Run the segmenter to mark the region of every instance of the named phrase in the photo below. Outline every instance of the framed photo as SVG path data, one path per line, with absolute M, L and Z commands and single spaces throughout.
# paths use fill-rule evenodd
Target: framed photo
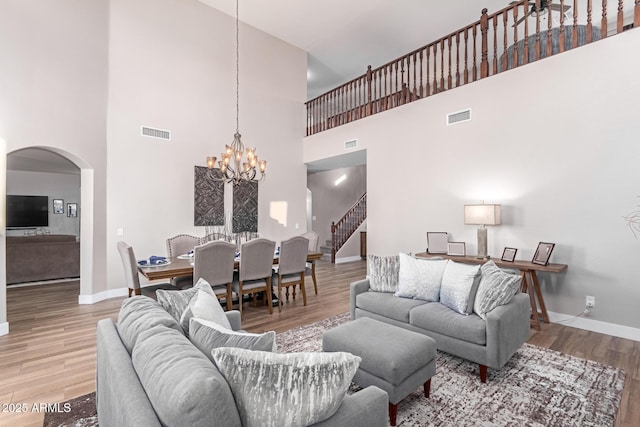
M 53 199 L 53 213 L 56 214 L 64 214 L 64 200 L 62 199 Z
M 68 203 L 67 206 L 67 216 L 70 217 L 77 217 L 77 203 Z
M 447 232 L 427 232 L 427 252 L 431 254 L 447 254 L 448 244 L 448 236 Z
M 550 257 L 555 245 L 554 243 L 540 242 L 538 245 L 537 249 L 532 260 L 532 263 L 542 265 L 547 265 Z
M 517 251 L 517 249 L 515 248 L 505 247 L 501 258 L 502 261 L 510 262 L 514 262 Z
M 466 254 L 465 242 L 449 242 L 448 244 L 447 251 L 447 255 L 454 256 L 465 256 Z

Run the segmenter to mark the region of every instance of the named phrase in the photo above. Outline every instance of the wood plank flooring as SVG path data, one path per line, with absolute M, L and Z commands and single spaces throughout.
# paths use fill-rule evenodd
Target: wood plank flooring
M 69 282 L 7 289 L 7 304 L 10 334 L 0 338 L 0 408 L 10 412 L 0 412 L 0 426 L 42 426 L 44 414 L 31 411 L 34 403 L 55 403 L 95 391 L 95 324 L 100 319 L 110 317 L 115 319 L 123 298 L 116 298 L 89 305 L 78 305 L 79 282 Z M 616 421 L 616 426 L 640 426 L 640 360 L 640 343 L 555 324 L 543 324 L 540 332 L 532 332 L 529 343 L 622 368 L 627 374 L 622 403 Z M 319 295 L 314 294 L 311 278 L 307 277 L 307 306 L 303 307 L 301 295 L 285 304 L 282 312 L 269 315 L 267 306 L 244 304 L 243 328 L 252 332 L 271 330 L 279 332 L 349 311 L 349 284 L 364 277 L 366 272 L 366 262 L 357 262 L 335 265 L 319 261 L 317 270 Z M 14 411 L 24 406 L 27 410 L 26 414 Z

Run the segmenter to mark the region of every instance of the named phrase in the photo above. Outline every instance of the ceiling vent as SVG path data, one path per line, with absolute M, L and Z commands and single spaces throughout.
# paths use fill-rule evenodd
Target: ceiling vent
M 161 139 L 166 140 L 170 140 L 171 138 L 171 132 L 167 130 L 164 130 L 153 128 L 142 126 L 141 129 L 141 135 L 144 136 Z
M 469 121 L 471 120 L 471 110 L 470 108 L 457 112 L 451 113 L 447 115 L 447 126 L 456 124 Z
M 358 141 L 357 139 L 353 139 L 345 142 L 344 145 L 345 150 L 350 149 L 356 148 L 358 145 Z

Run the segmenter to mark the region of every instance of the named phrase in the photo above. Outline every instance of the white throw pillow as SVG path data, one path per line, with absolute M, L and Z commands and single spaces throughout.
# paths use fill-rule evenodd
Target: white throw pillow
M 486 314 L 498 306 L 507 304 L 511 301 L 515 294 L 519 292 L 521 284 L 521 277 L 517 274 L 512 273 L 502 270 L 491 260 L 481 266 L 481 277 L 474 304 L 474 311 L 482 318 L 486 320 Z
M 339 408 L 347 390 L 361 362 L 361 358 L 345 352 L 315 353 L 287 353 L 283 354 L 224 347 L 212 350 L 213 359 L 233 392 L 244 427 L 300 427 L 314 424 L 330 418 Z
M 371 290 L 379 292 L 396 292 L 397 288 L 399 271 L 399 256 L 379 256 L 370 254 L 367 258 L 367 266 L 369 282 Z
M 418 259 L 400 252 L 399 257 L 400 265 L 398 283 L 398 289 L 394 295 L 398 297 L 412 298 L 435 302 L 439 301 L 440 289 L 443 273 L 449 260 L 437 259 Z
M 269 331 L 262 334 L 257 334 L 230 330 L 213 321 L 192 317 L 189 326 L 189 340 L 210 359 L 213 361 L 211 351 L 216 348 L 223 347 L 231 347 L 252 350 L 277 352 L 276 335 L 274 331 Z
M 447 264 L 442 277 L 442 284 L 440 290 L 440 303 L 461 314 L 470 314 L 473 310 L 475 297 L 478 287 L 480 279 L 480 265 L 473 265 L 460 263 L 451 261 Z
M 230 330 L 232 328 L 228 319 L 216 296 L 213 296 L 205 291 L 199 290 L 192 298 L 188 306 L 184 311 L 180 319 L 180 324 L 187 333 L 189 330 L 189 322 L 192 317 L 196 317 L 214 322 Z
M 179 322 L 181 320 L 183 313 L 187 308 L 192 298 L 196 295 L 199 290 L 205 291 L 215 297 L 215 295 L 211 287 L 206 280 L 200 279 L 192 288 L 181 290 L 157 290 L 156 292 L 157 302 Z M 188 331 L 188 321 L 184 330 L 186 334 Z

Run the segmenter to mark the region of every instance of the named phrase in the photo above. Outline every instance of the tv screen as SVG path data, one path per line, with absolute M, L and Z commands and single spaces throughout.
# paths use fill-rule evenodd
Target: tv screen
M 7 195 L 6 211 L 7 219 L 6 228 L 48 227 L 48 215 L 49 207 L 48 196 L 35 196 Z

